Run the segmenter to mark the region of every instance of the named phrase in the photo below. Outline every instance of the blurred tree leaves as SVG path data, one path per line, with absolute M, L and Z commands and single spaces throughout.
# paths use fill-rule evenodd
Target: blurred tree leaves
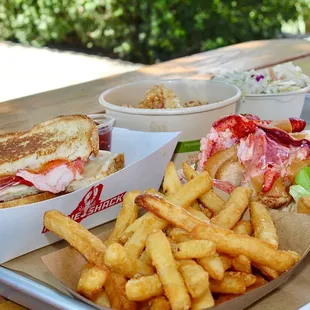
M 300 14 L 307 15 L 310 9 L 310 0 L 213 0 L 62 0 L 1 0 L 0 5 L 0 39 L 16 40 L 22 43 L 37 46 L 60 43 L 73 47 L 102 48 L 105 54 L 143 63 L 151 63 L 165 60 L 244 41 L 279 37 L 282 21 L 296 20 Z

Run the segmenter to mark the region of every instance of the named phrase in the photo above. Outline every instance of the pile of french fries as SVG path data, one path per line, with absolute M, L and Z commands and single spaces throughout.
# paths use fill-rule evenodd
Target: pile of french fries
M 77 292 L 99 305 L 116 309 L 150 309 L 154 310 L 205 309 L 239 296 L 265 284 L 289 269 L 300 259 L 296 252 L 278 250 L 279 243 L 275 226 L 265 206 L 260 203 L 251 200 L 252 191 L 245 187 L 236 187 L 226 202 L 212 190 L 212 180 L 208 172 L 198 173 L 185 163 L 182 170 L 188 182 L 182 185 L 173 162 L 169 164 L 165 172 L 162 194 L 151 189 L 144 192 L 132 191 L 126 194 L 114 228 L 107 240 L 103 242 L 79 224 L 55 210 L 46 212 L 44 218 L 46 228 L 66 240 L 86 258 L 87 262 L 82 271 L 77 287 Z M 250 212 L 250 221 L 241 220 L 248 207 Z M 148 212 L 139 217 L 140 207 Z

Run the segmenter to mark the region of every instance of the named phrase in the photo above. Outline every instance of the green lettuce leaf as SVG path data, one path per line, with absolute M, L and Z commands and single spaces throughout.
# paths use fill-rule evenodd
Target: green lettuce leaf
M 293 185 L 292 187 L 291 185 L 289 192 L 291 196 L 292 196 L 296 203 L 301 197 L 307 196 L 310 196 L 310 191 L 309 191 L 302 186 L 300 185 Z
M 297 175 L 295 180 L 296 184 L 300 185 L 301 186 L 305 189 L 310 191 L 310 167 L 308 166 L 309 167 L 305 167 L 299 171 Z

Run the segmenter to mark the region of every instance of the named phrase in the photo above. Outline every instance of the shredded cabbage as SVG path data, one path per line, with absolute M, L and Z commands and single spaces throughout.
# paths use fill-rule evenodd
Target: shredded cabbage
M 217 75 L 214 80 L 226 82 L 237 86 L 241 91 L 243 96 L 254 94 L 271 94 L 295 91 L 305 87 L 310 83 L 310 78 L 304 74 L 302 72 L 300 67 L 296 66 L 291 62 L 278 65 L 270 69 L 266 69 L 259 71 L 252 70 L 243 72 L 230 72 Z

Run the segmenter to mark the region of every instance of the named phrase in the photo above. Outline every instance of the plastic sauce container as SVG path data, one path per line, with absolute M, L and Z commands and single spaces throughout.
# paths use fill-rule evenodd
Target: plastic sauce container
M 99 139 L 99 149 L 101 150 L 110 151 L 111 149 L 112 132 L 113 126 L 115 122 L 115 119 L 105 114 L 91 114 L 86 116 L 91 117 L 96 124 L 97 124 Z

